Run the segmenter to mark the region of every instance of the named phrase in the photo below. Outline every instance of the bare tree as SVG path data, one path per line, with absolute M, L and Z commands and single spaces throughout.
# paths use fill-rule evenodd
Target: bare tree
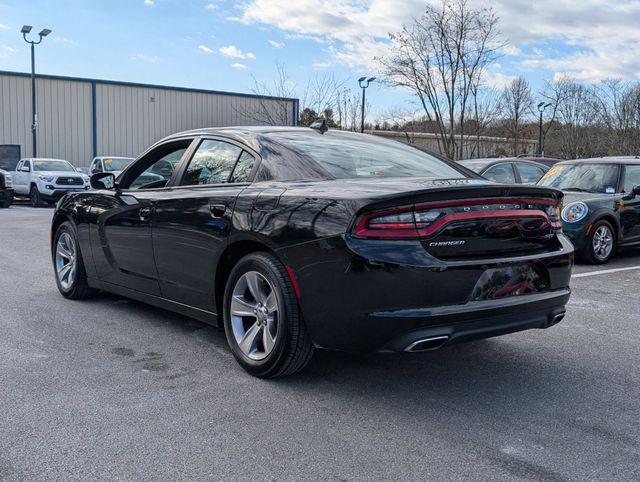
M 461 157 L 467 103 L 474 87 L 480 85 L 479 81 L 486 69 L 497 57 L 498 49 L 502 46 L 497 28 L 498 19 L 491 8 L 474 9 L 470 7 L 467 0 L 444 0 L 440 8 L 428 5 L 423 16 L 404 26 L 401 32 L 389 34 L 394 44 L 392 55 L 379 60 L 386 75 L 386 80 L 390 85 L 408 88 L 417 96 L 428 120 L 436 122 L 440 151 L 452 159 Z
M 500 101 L 500 110 L 505 119 L 505 125 L 507 132 L 509 138 L 513 139 L 513 147 L 514 155 L 519 155 L 519 143 L 522 133 L 523 125 L 527 118 L 531 114 L 532 104 L 532 94 L 531 89 L 527 81 L 522 77 L 517 77 L 510 82 L 502 91 Z
M 264 125 L 287 125 L 291 124 L 291 111 L 290 101 L 282 99 L 295 97 L 295 84 L 291 81 L 283 64 L 276 61 L 276 75 L 271 83 L 257 81 L 259 80 L 252 74 L 253 84 L 250 91 L 258 97 L 249 106 L 238 110 L 238 114 L 254 123 Z

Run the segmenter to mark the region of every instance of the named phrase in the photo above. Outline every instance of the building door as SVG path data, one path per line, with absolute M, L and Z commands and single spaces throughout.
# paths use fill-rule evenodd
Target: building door
M 0 145 L 0 169 L 7 171 L 14 171 L 18 162 L 21 158 L 21 145 L 10 145 Z

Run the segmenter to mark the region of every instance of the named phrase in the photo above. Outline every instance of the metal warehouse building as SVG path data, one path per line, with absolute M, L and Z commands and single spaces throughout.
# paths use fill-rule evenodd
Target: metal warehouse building
M 246 94 L 58 76 L 36 75 L 38 125 L 37 130 L 37 153 L 39 157 L 59 158 L 68 160 L 78 167 L 87 167 L 94 156 L 118 156 L 135 157 L 153 142 L 174 132 L 203 127 L 262 124 L 266 118 L 278 119 L 278 123 L 292 125 L 296 123 L 299 107 L 297 99 L 269 97 Z M 30 74 L 0 71 L 0 167 L 13 169 L 19 157 L 32 157 L 32 110 Z

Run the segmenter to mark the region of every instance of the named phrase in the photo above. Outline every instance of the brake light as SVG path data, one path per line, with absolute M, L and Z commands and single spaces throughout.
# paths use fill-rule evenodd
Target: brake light
M 411 239 L 428 237 L 434 234 L 445 225 L 451 222 L 476 219 L 497 218 L 522 218 L 541 217 L 547 219 L 554 230 L 561 230 L 560 216 L 561 208 L 561 203 L 548 199 L 476 199 L 437 203 L 428 203 L 389 209 L 365 214 L 360 217 L 356 223 L 354 230 L 356 236 L 366 238 L 394 238 Z

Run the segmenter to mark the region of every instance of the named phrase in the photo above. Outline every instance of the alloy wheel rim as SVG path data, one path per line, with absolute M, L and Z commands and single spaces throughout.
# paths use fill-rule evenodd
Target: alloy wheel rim
M 61 286 L 65 290 L 69 290 L 72 286 L 75 279 L 76 269 L 77 263 L 75 242 L 70 234 L 64 231 L 59 237 L 56 247 L 56 254 L 55 259 L 56 273 Z
M 249 271 L 241 276 L 236 283 L 232 293 L 232 297 L 229 309 L 233 335 L 237 345 L 243 354 L 252 360 L 261 360 L 265 358 L 273 351 L 278 335 L 279 308 L 276 293 L 271 284 L 263 275 L 256 271 Z
M 603 260 L 607 259 L 610 255 L 612 251 L 613 247 L 613 234 L 610 229 L 606 226 L 601 226 L 597 228 L 594 234 L 593 241 L 593 250 L 595 255 L 599 260 Z

